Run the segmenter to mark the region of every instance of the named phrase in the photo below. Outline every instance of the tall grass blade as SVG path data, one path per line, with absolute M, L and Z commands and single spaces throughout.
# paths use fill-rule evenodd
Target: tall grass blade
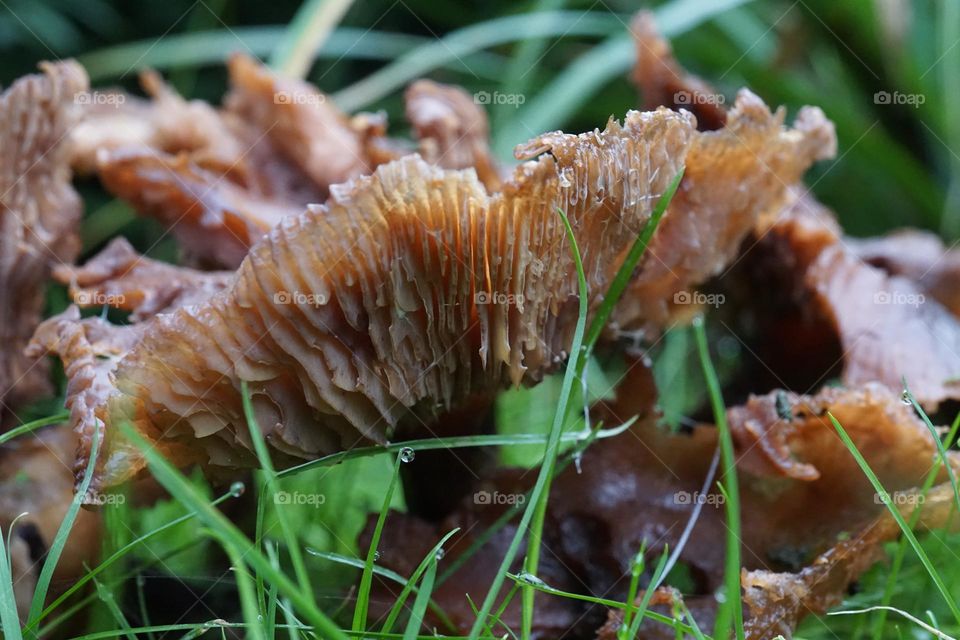
M 637 265 L 644 254 L 649 243 L 682 180 L 685 168 L 681 168 L 657 202 L 649 218 L 631 247 L 610 284 L 583 340 L 579 346 L 575 340 L 568 369 L 572 366 L 575 379 L 581 379 L 594 347 L 601 334 L 612 311 L 626 289 Z M 524 569 L 529 575 L 537 575 L 540 546 L 552 475 L 546 477 L 543 491 L 536 504 L 531 523 Z M 522 589 L 522 638 L 529 638 L 532 629 L 534 598 L 535 593 L 531 588 Z M 566 408 L 572 401 L 572 388 L 561 387 L 562 415 L 559 408 L 553 428 L 562 428 L 566 420 Z M 581 285 L 581 301 L 586 300 L 586 282 L 579 256 L 577 256 L 578 279 Z M 574 247 L 569 223 L 564 216 Z M 586 314 L 585 306 L 581 303 L 581 313 Z
M 366 628 L 370 592 L 372 584 L 373 566 L 377 556 L 377 551 L 385 522 L 399 475 L 399 468 L 406 453 L 401 451 L 396 458 L 390 483 L 383 502 L 367 552 L 352 623 L 352 632 L 363 632 Z
M 258 498 L 258 507 L 261 511 L 257 521 L 262 522 L 262 502 L 266 500 L 266 496 L 275 496 L 277 489 L 277 476 L 263 435 L 255 417 L 248 386 L 246 381 L 241 381 L 242 404 L 244 413 L 253 445 L 264 477 L 263 492 Z M 280 525 L 283 537 L 299 584 L 306 594 L 313 598 L 313 591 L 307 570 L 304 563 L 299 541 L 292 528 L 283 508 L 275 508 L 275 515 Z
M 725 567 L 724 572 L 724 599 L 718 610 L 713 636 L 717 638 L 729 638 L 730 628 L 734 627 L 738 640 L 744 640 L 740 579 L 741 559 L 740 538 L 741 526 L 738 479 L 733 441 L 726 418 L 726 412 L 718 378 L 708 350 L 705 326 L 701 315 L 694 320 L 695 335 L 703 371 L 707 384 L 720 444 L 723 484 L 720 489 L 724 491 L 727 526 Z
M 948 587 L 932 563 L 910 527 L 870 466 L 842 426 L 833 415 L 828 413 L 829 418 L 841 439 L 884 503 L 923 565 L 931 579 L 942 596 L 958 624 L 960 624 L 960 607 L 952 595 Z
M 567 412 L 577 368 L 577 359 L 580 354 L 586 325 L 587 307 L 587 287 L 579 250 L 573 230 L 565 213 L 557 210 L 564 224 L 576 266 L 579 289 L 579 301 L 578 318 L 570 351 L 573 355 L 567 365 L 563 380 L 556 416 L 550 431 L 542 465 L 528 503 L 524 511 L 517 529 L 493 580 L 469 635 L 470 640 L 476 640 L 481 634 L 511 564 L 516 556 L 520 545 L 537 510 L 541 499 L 547 490 L 559 449 L 560 437 Z M 528 542 L 528 549 L 535 545 Z
M 234 547 L 254 570 L 261 572 L 278 587 L 279 592 L 287 597 L 316 631 L 325 637 L 343 640 L 347 637 L 339 626 L 317 608 L 316 603 L 305 594 L 285 575 L 274 568 L 272 564 L 238 528 L 208 502 L 191 483 L 142 437 L 129 423 L 122 423 L 119 428 L 123 436 L 140 449 L 147 461 L 149 467 L 160 484 L 178 500 L 189 508 L 197 512 L 199 518 L 223 540 Z
M 287 32 L 271 56 L 270 66 L 287 76 L 301 78 L 305 77 L 316 53 L 353 3 L 353 0 L 307 0 L 301 7 L 287 28 Z
M 29 433 L 46 426 L 63 422 L 69 419 L 69 412 L 64 411 L 48 417 L 29 422 L 0 434 L 0 445 L 20 436 Z
M 422 626 L 425 612 L 430 599 L 431 594 L 436 576 L 437 568 L 437 558 L 434 556 L 429 563 L 425 572 L 417 595 L 403 636 L 403 640 L 414 640 L 418 637 L 418 632 Z
M 40 573 L 29 610 L 28 621 L 33 622 L 37 620 L 43 608 L 52 577 L 82 503 L 83 498 L 87 495 L 93 477 L 100 446 L 100 435 L 99 430 L 94 430 L 88 463 L 83 478 L 74 498 L 67 510 L 44 560 L 43 568 Z

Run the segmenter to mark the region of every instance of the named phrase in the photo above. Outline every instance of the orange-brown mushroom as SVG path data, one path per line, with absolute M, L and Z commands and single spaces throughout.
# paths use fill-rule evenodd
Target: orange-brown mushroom
M 23 351 L 40 320 L 45 298 L 45 284 L 52 266 L 73 260 L 79 250 L 78 226 L 83 204 L 72 186 L 67 136 L 79 119 L 83 93 L 87 87 L 87 75 L 76 62 L 67 62 L 40 65 L 44 74 L 27 76 L 17 81 L 0 96 L 0 138 L 4 145 L 0 160 L 0 314 L 0 421 L 7 411 L 48 389 L 47 369 L 42 362 L 24 356 Z
M 689 206 L 736 189 L 743 167 L 758 168 L 754 150 L 765 140 L 794 172 L 822 155 L 821 141 L 833 131 L 816 111 L 804 112 L 799 129 L 789 130 L 754 97 L 745 93 L 731 113 L 729 131 L 697 133 L 693 117 L 665 110 L 629 113 L 623 124 L 611 121 L 605 130 L 579 135 L 549 133 L 519 148 L 518 157 L 540 157 L 521 164 L 499 194 L 488 195 L 473 171 L 443 171 L 414 156 L 379 167 L 374 174 L 333 189 L 328 203 L 286 219 L 250 252 L 226 290 L 197 306 L 158 316 L 143 327 L 139 343 L 102 375 L 102 361 L 76 369 L 107 385 L 77 385 L 68 401 L 83 444 L 104 427 L 104 456 L 96 483 L 112 484 L 136 472 L 144 463 L 120 438 L 116 426 L 126 420 L 177 461 L 227 469 L 254 463 L 240 401 L 240 381 L 249 382 L 254 410 L 280 465 L 369 442 L 385 442 L 402 421 L 425 420 L 476 392 L 491 392 L 506 384 L 533 384 L 564 360 L 576 318 L 577 290 L 573 262 L 557 208 L 568 214 L 583 257 L 592 308 L 597 304 L 630 243 L 647 220 L 656 200 L 686 160 L 689 179 L 681 185 L 680 205 L 669 209 L 664 226 L 710 224 L 722 209 Z M 90 338 L 68 318 L 50 320 L 34 349 L 55 351 L 67 358 Z M 643 293 L 650 309 L 664 309 L 673 290 L 651 287 Z M 719 265 L 705 265 L 702 248 L 683 245 L 688 261 L 709 272 Z M 754 200 L 736 197 L 733 205 L 745 210 Z M 713 260 L 724 260 L 725 252 L 712 252 Z M 733 176 L 722 168 L 736 164 Z

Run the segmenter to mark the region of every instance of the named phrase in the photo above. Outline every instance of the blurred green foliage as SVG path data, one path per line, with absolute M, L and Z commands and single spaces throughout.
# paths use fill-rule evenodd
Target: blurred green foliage
M 876 234 L 895 227 L 913 225 L 942 231 L 951 241 L 957 236 L 960 214 L 957 203 L 960 138 L 960 22 L 956 0 L 798 0 L 748 2 L 674 40 L 680 61 L 719 87 L 730 98 L 745 85 L 772 104 L 784 104 L 790 117 L 804 104 L 819 104 L 837 125 L 840 143 L 839 157 L 816 168 L 807 180 L 821 199 L 837 211 L 844 226 L 855 235 Z M 96 82 L 136 87 L 135 70 L 182 34 L 203 33 L 202 41 L 216 52 L 200 66 L 189 61 L 192 47 L 173 46 L 186 59 L 163 70 L 187 96 L 218 101 L 225 84 L 223 67 L 213 61 L 233 50 L 248 50 L 265 58 L 300 5 L 294 0 L 277 0 L 269 3 L 232 0 L 179 0 L 134 3 L 99 0 L 10 0 L 0 8 L 0 78 L 6 83 L 33 68 L 38 59 L 75 56 L 122 70 Z M 534 63 L 522 72 L 526 105 L 493 109 L 494 136 L 501 151 L 537 132 L 523 128 L 531 101 L 563 71 L 602 42 L 596 35 L 576 35 L 589 19 L 612 19 L 625 34 L 631 13 L 652 4 L 622 1 L 438 2 L 431 0 L 405 0 L 401 2 L 355 2 L 342 21 L 341 54 L 321 56 L 310 75 L 326 92 L 340 91 L 367 76 L 408 47 L 427 43 L 464 27 L 541 8 L 571 10 L 569 36 L 539 40 L 526 54 Z M 510 42 L 482 52 L 457 57 L 452 63 L 429 74 L 437 80 L 460 84 L 473 91 L 495 90 L 508 73 L 507 63 L 519 48 Z M 588 130 L 638 104 L 633 87 L 620 75 L 590 95 L 580 96 L 577 112 L 549 125 L 576 131 Z M 395 132 L 405 129 L 399 90 L 364 109 L 387 109 Z M 120 50 L 96 52 L 131 42 L 142 42 L 148 54 L 143 56 Z M 876 104 L 877 91 L 894 95 L 890 104 Z M 712 4 L 713 0 L 679 3 L 683 9 Z

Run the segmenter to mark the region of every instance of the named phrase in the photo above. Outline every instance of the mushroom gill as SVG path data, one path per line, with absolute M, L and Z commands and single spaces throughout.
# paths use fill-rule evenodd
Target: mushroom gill
M 757 167 L 751 139 L 763 137 L 799 169 L 820 156 L 821 128 L 789 130 L 754 97 L 745 93 L 731 113 L 728 132 L 698 133 L 692 115 L 664 110 L 628 113 L 623 124 L 611 120 L 605 130 L 578 135 L 550 132 L 517 149 L 518 158 L 537 158 L 520 164 L 499 193 L 489 195 L 473 171 L 442 170 L 413 155 L 378 167 L 373 174 L 333 188 L 327 203 L 283 220 L 249 254 L 226 289 L 201 304 L 160 315 L 138 327 L 143 336 L 106 371 L 73 367 L 78 378 L 86 375 L 97 383 L 78 387 L 67 400 L 85 451 L 95 430 L 102 430 L 104 449 L 94 485 L 110 485 L 133 475 L 145 462 L 119 434 L 119 424 L 127 421 L 180 465 L 198 463 L 212 470 L 254 465 L 241 399 L 241 383 L 248 382 L 254 409 L 278 465 L 287 465 L 366 442 L 385 443 L 401 422 L 426 421 L 476 393 L 488 393 L 507 385 L 534 384 L 564 360 L 577 318 L 577 288 L 574 262 L 558 209 L 569 217 L 583 260 L 592 308 L 599 302 L 626 251 L 647 220 L 657 199 L 697 147 L 700 166 L 687 166 L 698 181 L 680 186 L 724 193 L 730 176 L 721 166 Z M 49 320 L 33 346 L 82 363 L 84 339 L 74 320 L 66 316 Z M 671 207 L 666 216 L 699 216 L 704 210 Z

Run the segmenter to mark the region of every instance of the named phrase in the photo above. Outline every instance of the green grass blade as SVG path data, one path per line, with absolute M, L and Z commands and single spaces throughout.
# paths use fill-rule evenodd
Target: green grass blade
M 540 434 L 495 434 L 414 440 L 357 448 L 328 455 L 279 472 L 276 477 L 281 478 L 294 475 L 320 467 L 333 466 L 349 460 L 400 452 L 404 449 L 409 449 L 415 452 L 444 449 L 499 446 L 514 446 L 539 444 L 544 445 L 548 442 L 549 436 Z M 623 433 L 634 423 L 636 419 L 631 419 L 616 427 L 590 432 L 566 432 L 561 435 L 561 442 L 582 445 L 600 439 L 614 437 Z
M 639 629 L 642 622 L 645 617 L 651 600 L 656 590 L 655 588 L 649 588 L 645 590 L 639 606 L 633 614 L 632 621 L 626 635 L 625 640 L 631 640 L 638 637 Z M 663 576 L 669 554 L 665 548 L 651 578 L 650 585 L 657 585 Z
M 607 34 L 612 36 L 579 57 L 565 69 L 557 74 L 538 94 L 524 104 L 510 123 L 498 130 L 493 146 L 495 153 L 501 157 L 510 157 L 514 145 L 530 137 L 530 133 L 558 129 L 606 84 L 625 75 L 635 62 L 635 47 L 631 34 L 624 33 L 628 18 L 617 29 Z M 698 0 L 674 0 L 655 9 L 655 18 L 660 32 L 666 37 L 675 37 L 724 12 L 744 4 L 751 0 L 715 0 L 709 3 Z
M 658 200 L 649 218 L 629 250 L 626 257 L 611 282 L 592 320 L 584 342 L 587 349 L 586 357 L 581 359 L 580 370 L 582 372 L 591 352 L 603 331 L 610 315 L 631 281 L 634 271 L 644 254 L 662 218 L 680 185 L 686 168 L 682 167 Z
M 913 531 L 907 523 L 876 475 L 845 430 L 833 415 L 828 413 L 829 418 L 841 439 L 886 506 L 888 510 L 899 526 L 903 534 L 915 552 L 954 616 L 955 620 L 960 624 L 960 607 L 954 599 L 939 573 L 933 565 L 925 551 L 918 541 Z
M 94 430 L 88 463 L 83 478 L 76 494 L 76 498 L 72 501 L 65 514 L 60 526 L 46 555 L 43 566 L 39 576 L 29 610 L 28 621 L 32 623 L 37 620 L 44 606 L 50 582 L 69 535 L 81 506 L 82 497 L 86 495 L 92 482 L 100 445 L 100 435 L 99 430 Z
M 415 582 L 421 576 L 416 572 L 408 579 L 394 571 L 374 564 L 372 568 L 373 574 L 395 582 L 403 587 L 401 595 L 411 592 L 415 594 L 419 592 Z M 309 554 L 337 563 L 363 570 L 366 566 L 365 560 L 355 558 L 332 552 L 320 551 L 312 549 L 307 549 Z M 430 608 L 444 626 L 455 631 L 456 627 L 449 617 L 435 602 L 431 601 Z M 449 533 L 441 542 L 445 541 L 449 537 Z M 439 550 L 440 543 L 434 548 Z M 422 564 L 425 570 L 425 563 Z M 425 559 L 429 558 L 429 554 Z
M 22 640 L 21 629 L 14 590 L 13 577 L 8 548 L 3 542 L 2 532 L 0 532 L 0 622 L 6 640 Z
M 718 378 L 708 350 L 705 326 L 701 315 L 694 320 L 695 337 L 717 427 L 721 453 L 723 488 L 726 497 L 725 508 L 727 522 L 726 553 L 724 575 L 724 588 L 725 598 L 718 610 L 713 636 L 717 638 L 727 638 L 733 625 L 738 640 L 744 639 L 740 582 L 741 556 L 740 542 L 741 536 L 741 526 L 738 479 L 733 441 L 726 418 L 726 412 Z
M 887 612 L 883 607 L 888 606 L 891 602 L 901 568 L 906 554 L 907 539 L 902 536 L 897 545 L 880 602 L 880 608 L 877 613 L 874 621 L 872 635 L 875 640 L 880 640 L 884 630 Z M 919 494 L 925 499 L 929 491 L 935 483 L 941 465 L 947 464 L 944 453 L 939 453 L 937 462 L 932 466 L 922 484 Z M 960 427 L 960 413 L 958 413 L 944 441 L 944 450 L 949 449 L 955 441 Z M 911 530 L 915 528 L 920 518 L 922 511 L 922 505 L 918 504 L 911 514 L 908 524 Z
M 435 565 L 437 556 L 441 551 L 445 543 L 454 535 L 461 530 L 457 527 L 449 532 L 429 551 L 404 585 L 403 589 L 396 599 L 384 623 L 381 628 L 381 633 L 387 633 L 391 632 L 394 624 L 403 610 L 406 600 L 418 581 L 431 563 Z
M 425 612 L 430 599 L 437 570 L 437 560 L 435 555 L 429 562 L 417 595 L 403 636 L 403 640 L 416 640 L 419 630 L 422 626 Z
M 436 40 L 400 56 L 396 60 L 334 95 L 335 102 L 348 111 L 355 111 L 385 97 L 394 91 L 444 65 L 456 62 L 462 68 L 460 61 L 464 56 L 485 49 L 513 42 L 522 37 L 603 36 L 622 31 L 624 18 L 604 12 L 559 11 L 546 13 L 532 13 L 496 18 L 455 30 Z
M 274 638 L 276 635 L 276 616 L 279 597 L 276 585 L 271 583 L 269 593 L 265 594 L 266 602 L 266 613 L 264 616 L 264 632 L 267 638 Z M 277 571 L 281 571 L 279 553 L 275 545 L 271 544 L 265 544 L 264 547 L 266 554 L 272 565 Z M 259 603 L 260 595 L 258 591 L 261 587 L 257 580 L 260 574 L 255 575 L 254 594 Z M 259 610 L 264 611 L 263 606 Z
M 457 556 L 438 578 L 438 583 L 442 584 L 460 568 L 499 531 L 519 513 L 523 506 L 518 503 L 505 510 L 492 525 L 478 535 L 468 548 Z M 608 431 L 624 432 L 637 421 L 636 415 L 614 430 L 602 430 L 598 428 L 589 432 L 586 437 L 578 438 L 576 447 L 571 451 L 566 452 L 563 459 L 557 466 L 554 472 L 554 476 L 568 467 L 577 457 L 585 451 L 594 440 L 592 436 Z M 525 498 L 524 505 L 529 501 L 529 491 L 524 494 Z
M 95 580 L 94 583 L 100 601 L 105 604 L 106 608 L 113 617 L 119 628 L 129 640 L 136 640 L 136 634 L 132 631 L 129 623 L 117 604 L 113 593 L 100 582 Z
M 957 512 L 960 513 L 960 491 L 955 473 L 952 465 L 948 463 L 946 449 L 935 427 L 926 413 L 910 391 L 905 380 L 903 380 L 903 391 L 904 397 L 908 400 L 919 415 L 930 433 L 933 440 L 937 448 L 939 464 L 945 469 L 951 486 L 953 491 L 955 504 L 957 507 Z
M 64 411 L 48 417 L 32 421 L 0 434 L 0 445 L 20 436 L 29 433 L 46 426 L 63 422 L 69 419 L 69 412 Z
M 542 59 L 547 40 L 543 37 L 530 37 L 523 34 L 519 34 L 521 38 L 515 46 L 515 50 L 505 69 L 500 91 L 507 95 L 518 95 L 526 97 L 531 77 L 537 69 L 539 59 Z M 531 8 L 530 13 L 547 13 L 562 9 L 567 0 L 536 0 L 535 5 Z M 502 103 L 493 105 L 492 114 L 495 127 L 500 125 L 515 108 L 511 105 Z
M 268 56 L 285 36 L 286 30 L 281 26 L 239 27 L 221 30 L 200 31 L 184 34 L 170 34 L 159 41 L 153 38 L 108 47 L 80 55 L 78 59 L 86 68 L 92 82 L 127 76 L 134 70 L 147 67 L 163 70 L 187 66 L 222 65 L 229 54 L 238 50 L 260 57 Z M 427 37 L 346 27 L 340 27 L 331 33 L 315 57 L 385 61 L 394 60 L 416 48 L 425 46 L 435 40 Z M 480 52 L 469 57 L 471 69 L 480 76 L 495 79 L 502 70 L 502 56 Z M 463 70 L 460 60 L 448 60 L 440 66 Z
M 565 372 L 555 419 L 550 431 L 542 465 L 528 503 L 524 511 L 516 531 L 480 609 L 479 614 L 470 632 L 470 640 L 476 640 L 481 633 L 509 569 L 527 532 L 530 523 L 538 509 L 541 498 L 545 500 L 559 449 L 560 437 L 566 417 L 574 381 L 577 377 L 577 361 L 582 347 L 586 324 L 587 308 L 587 287 L 579 250 L 573 230 L 565 213 L 557 210 L 564 224 L 576 266 L 579 289 L 579 300 L 578 317 L 570 353 L 575 354 L 568 363 Z M 528 543 L 528 553 L 534 545 Z
M 265 479 L 264 483 L 265 495 L 276 495 L 277 485 L 277 476 L 264 437 L 256 420 L 253 409 L 248 386 L 246 381 L 241 381 L 241 389 L 243 410 L 255 451 Z M 282 508 L 276 508 L 274 512 L 279 523 L 296 576 L 301 589 L 313 600 L 313 589 L 304 563 L 299 541 L 292 528 L 285 512 Z
M 954 638 L 944 633 L 910 614 L 900 609 L 889 606 L 873 606 L 868 608 L 830 612 L 826 614 L 835 616 L 842 615 L 853 615 L 867 613 L 881 610 L 886 611 L 894 612 L 912 622 L 937 638 L 944 640 L 957 640 Z
M 529 582 L 521 577 L 508 573 L 509 578 L 521 585 L 528 584 L 537 591 L 560 597 L 586 602 L 624 611 L 637 611 L 640 606 L 630 603 L 626 603 L 609 599 L 565 591 L 551 587 L 541 581 Z M 673 629 L 682 631 L 683 633 L 692 634 L 692 628 L 680 621 L 653 611 L 647 611 L 646 617 L 655 621 L 669 626 Z
M 347 637 L 339 627 L 318 609 L 315 602 L 308 597 L 285 575 L 274 568 L 271 563 L 239 529 L 205 499 L 193 485 L 140 435 L 129 423 L 122 423 L 120 429 L 125 438 L 140 449 L 147 461 L 149 467 L 161 485 L 183 504 L 197 512 L 199 519 L 237 550 L 253 569 L 266 575 L 303 615 L 307 622 L 325 637 L 343 640 Z
M 305 77 L 316 53 L 349 8 L 353 4 L 353 0 L 307 0 L 300 8 L 288 27 L 285 35 L 271 55 L 270 66 L 287 76 L 301 78 Z
M 639 588 L 639 578 L 643 574 L 645 567 L 645 559 L 646 541 L 644 540 L 639 551 L 631 564 L 631 577 L 627 594 L 626 602 L 635 602 L 637 593 Z M 620 628 L 617 632 L 618 638 L 622 638 L 625 634 L 630 623 L 630 618 L 633 612 L 629 610 L 626 611 Z
M 644 254 L 649 243 L 682 180 L 685 169 L 681 169 L 658 200 L 648 220 L 630 248 L 626 257 L 612 280 L 592 321 L 581 348 L 575 342 L 570 363 L 576 379 L 581 379 L 594 347 L 601 334 L 612 311 L 626 289 L 637 265 Z M 540 545 L 552 476 L 546 478 L 543 492 L 535 506 L 535 510 L 531 523 L 523 571 L 531 575 L 537 575 Z M 535 591 L 526 587 L 522 592 L 522 638 L 527 639 L 531 635 Z M 586 281 L 578 255 L 577 257 L 578 279 L 580 283 L 581 302 L 585 302 L 587 294 Z M 573 389 L 561 388 L 564 412 L 571 402 Z M 566 419 L 566 413 L 557 417 L 561 429 Z M 564 215 L 564 220 L 572 237 L 572 231 Z M 586 316 L 586 308 L 581 304 L 581 311 Z
M 383 502 L 367 553 L 353 618 L 352 628 L 353 632 L 363 632 L 366 628 L 370 592 L 372 584 L 373 568 L 383 528 L 397 482 L 399 474 L 399 468 L 405 454 L 401 451 L 396 458 L 390 483 Z
M 233 545 L 214 531 L 210 532 L 221 544 L 228 556 L 236 581 L 238 595 L 241 607 L 241 611 L 246 625 L 247 638 L 251 640 L 267 640 L 268 636 L 264 627 L 263 620 L 260 619 L 259 609 L 253 579 L 244 563 L 241 555 Z
M 25 628 L 29 631 L 34 628 L 36 624 L 43 620 L 59 606 L 85 586 L 85 585 L 137 547 L 158 535 L 190 520 L 197 516 L 196 511 L 177 518 L 133 540 L 115 552 L 81 577 L 62 594 L 43 610 L 36 619 Z M 235 483 L 229 492 L 215 500 L 212 504 L 217 505 L 231 497 L 236 497 L 242 493 L 242 483 Z

